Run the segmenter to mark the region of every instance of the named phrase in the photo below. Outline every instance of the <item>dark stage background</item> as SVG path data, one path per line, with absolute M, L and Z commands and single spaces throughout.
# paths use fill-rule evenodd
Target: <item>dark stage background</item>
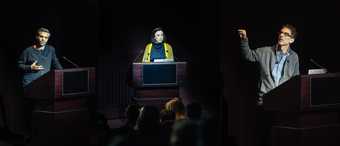
M 150 37 L 151 30 L 159 26 L 164 28 L 168 41 L 174 49 L 176 60 L 189 62 L 189 79 L 190 91 L 194 100 L 199 100 L 210 114 L 216 115 L 221 131 L 217 133 L 224 137 L 228 135 L 234 137 L 238 144 L 244 146 L 252 145 L 252 120 L 255 97 L 256 79 L 258 74 L 254 65 L 241 60 L 236 30 L 241 27 L 247 29 L 251 46 L 254 48 L 266 45 L 272 45 L 275 41 L 276 33 L 281 24 L 290 23 L 296 26 L 299 33 L 293 48 L 300 55 L 301 73 L 305 75 L 307 70 L 313 66 L 308 60 L 312 58 L 332 72 L 339 72 L 338 47 L 339 22 L 335 20 L 340 16 L 339 9 L 333 3 L 323 4 L 297 5 L 288 1 L 280 3 L 221 1 L 216 0 L 198 1 L 191 0 L 187 1 L 179 0 L 166 1 L 158 0 L 120 2 L 100 0 L 75 0 L 66 2 L 54 0 L 50 1 L 38 0 L 34 1 L 5 1 L 0 4 L 0 26 L 1 90 L 7 110 L 9 122 L 13 131 L 20 131 L 24 128 L 22 124 L 21 99 L 22 95 L 19 89 L 20 80 L 18 71 L 16 67 L 16 60 L 23 49 L 33 43 L 35 30 L 42 26 L 49 28 L 53 34 L 48 43 L 56 47 L 58 56 L 63 66 L 67 68 L 74 67 L 60 57 L 65 56 L 82 67 L 94 66 L 97 70 L 97 95 L 95 103 L 97 111 L 110 111 L 110 118 L 121 117 L 124 109 L 133 96 L 133 92 L 129 84 L 131 72 L 131 63 L 137 61 Z

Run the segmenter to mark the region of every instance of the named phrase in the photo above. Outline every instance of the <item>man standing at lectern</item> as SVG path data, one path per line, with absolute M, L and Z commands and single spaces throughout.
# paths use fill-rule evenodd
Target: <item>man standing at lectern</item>
M 248 42 L 248 38 L 246 32 L 243 28 L 238 30 L 239 36 L 241 40 L 241 48 L 243 57 L 248 60 L 252 62 L 256 62 L 259 66 L 260 72 L 260 77 L 258 85 L 257 105 L 255 112 L 255 131 L 254 135 L 255 139 L 255 146 L 271 146 L 271 128 L 273 120 L 276 115 L 270 111 L 265 111 L 262 105 L 266 102 L 266 99 L 262 99 L 263 95 L 267 93 L 273 89 L 277 87 L 291 78 L 300 74 L 299 69 L 299 59 L 297 53 L 291 49 L 290 45 L 295 41 L 296 35 L 296 29 L 291 25 L 287 24 L 282 26 L 278 33 L 277 39 L 277 43 L 272 46 L 261 47 L 254 50 L 250 49 Z
M 258 104 L 262 105 L 263 100 L 261 97 L 268 92 L 288 80 L 292 77 L 300 74 L 299 69 L 299 59 L 297 53 L 291 49 L 290 45 L 294 42 L 297 34 L 295 27 L 289 24 L 287 24 L 282 26 L 278 33 L 277 39 L 277 43 L 275 45 L 258 48 L 254 50 L 250 49 L 248 42 L 248 38 L 246 32 L 243 28 L 238 30 L 239 36 L 241 40 L 241 47 L 243 56 L 248 60 L 252 62 L 257 62 L 259 66 L 260 70 L 260 78 L 258 86 L 258 95 L 259 99 L 258 100 Z
M 23 75 L 22 84 L 24 87 L 26 86 L 46 73 L 49 72 L 52 67 L 56 69 L 62 69 L 62 67 L 58 60 L 56 56 L 55 49 L 53 46 L 47 45 L 47 43 L 51 34 L 49 30 L 45 28 L 39 28 L 36 33 L 36 39 L 35 43 L 31 46 L 25 49 L 21 54 L 18 61 L 18 67 L 23 71 Z

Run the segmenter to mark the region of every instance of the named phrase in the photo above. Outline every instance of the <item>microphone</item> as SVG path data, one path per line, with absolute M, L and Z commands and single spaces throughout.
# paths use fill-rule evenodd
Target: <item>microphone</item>
M 315 65 L 320 68 L 325 68 L 325 67 L 319 64 L 315 61 L 312 59 L 310 59 L 310 63 L 311 62 Z
M 141 49 L 138 54 L 136 58 L 135 58 L 133 62 L 136 62 L 137 59 L 140 58 L 141 54 L 142 55 L 144 51 L 145 50 Z
M 73 65 L 74 67 L 79 68 L 79 66 L 64 56 L 62 58 Z
M 173 56 L 174 56 L 174 62 L 177 62 L 183 60 L 178 58 L 174 55 Z

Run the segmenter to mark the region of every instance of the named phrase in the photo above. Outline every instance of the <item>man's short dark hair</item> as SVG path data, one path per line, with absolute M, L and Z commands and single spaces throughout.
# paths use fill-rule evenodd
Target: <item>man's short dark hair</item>
M 38 29 L 36 33 L 36 35 L 39 35 L 40 32 L 45 32 L 51 34 L 49 30 L 46 28 L 42 27 Z
M 293 25 L 289 24 L 284 24 L 284 26 L 283 24 L 281 28 L 288 28 L 291 32 L 291 37 L 295 39 L 297 36 L 297 31 L 295 27 Z

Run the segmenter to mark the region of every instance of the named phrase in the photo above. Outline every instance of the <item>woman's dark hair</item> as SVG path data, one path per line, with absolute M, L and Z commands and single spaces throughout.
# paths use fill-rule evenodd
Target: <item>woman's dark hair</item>
M 163 33 L 164 37 L 163 42 L 166 42 L 166 36 L 163 29 L 160 27 L 156 27 L 158 28 L 153 29 L 151 35 L 151 42 L 155 43 L 157 41 L 153 38 L 155 37 L 155 33 L 158 31 L 163 31 Z

